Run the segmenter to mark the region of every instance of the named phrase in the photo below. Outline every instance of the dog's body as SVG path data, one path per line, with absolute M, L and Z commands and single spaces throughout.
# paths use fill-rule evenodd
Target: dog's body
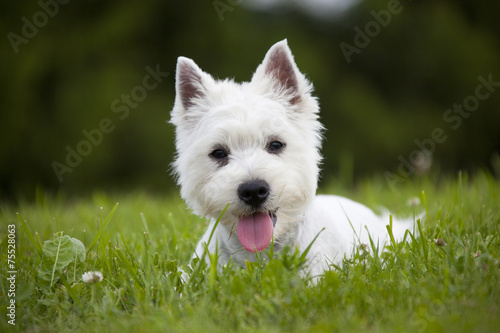
M 181 189 L 181 195 L 196 214 L 210 218 L 212 222 L 196 248 L 195 256 L 201 257 L 216 220 L 227 206 L 207 250 L 213 254 L 218 243 L 219 264 L 225 264 L 231 257 L 238 265 L 244 265 L 245 260 L 255 261 L 255 252 L 265 250 L 273 240 L 276 251 L 287 245 L 304 251 L 318 235 L 307 256 L 309 268 L 312 275 L 319 275 L 332 263 L 339 263 L 345 255 L 350 256 L 356 243 L 369 243 L 367 228 L 373 240 L 382 246 L 387 240 L 388 217 L 378 217 L 365 206 L 339 196 L 316 196 L 319 169 L 322 126 L 318 119 L 319 106 L 312 94 L 312 86 L 298 70 L 285 40 L 271 47 L 249 83 L 238 84 L 229 80 L 217 81 L 202 71 L 192 60 L 180 57 L 177 64 L 176 83 L 176 100 L 170 121 L 176 126 L 177 157 L 174 166 Z M 400 239 L 412 223 L 394 221 L 393 226 L 394 236 Z
M 308 269 L 312 276 L 317 276 L 323 273 L 331 263 L 339 264 L 345 255 L 348 259 L 351 255 L 356 244 L 370 245 L 368 233 L 365 226 L 369 229 L 370 235 L 375 242 L 382 248 L 384 243 L 388 242 L 388 235 L 386 227 L 389 222 L 389 215 L 377 216 L 369 209 L 363 205 L 343 197 L 328 195 L 318 195 L 313 200 L 304 214 L 302 219 L 295 221 L 288 232 L 277 242 L 275 240 L 274 249 L 279 250 L 283 245 L 296 246 L 302 254 L 313 241 L 315 237 L 319 234 L 307 256 Z M 236 263 L 244 265 L 245 260 L 255 261 L 255 253 L 244 250 L 236 237 L 232 236 L 228 229 L 223 227 L 216 230 L 219 246 L 219 263 L 227 263 L 230 256 Z M 215 223 L 213 219 L 207 230 L 197 245 L 194 257 L 201 257 Z M 399 221 L 393 224 L 392 230 L 397 239 L 401 239 L 407 229 L 412 227 L 411 221 Z M 208 247 L 209 253 L 215 253 L 216 242 L 212 240 Z

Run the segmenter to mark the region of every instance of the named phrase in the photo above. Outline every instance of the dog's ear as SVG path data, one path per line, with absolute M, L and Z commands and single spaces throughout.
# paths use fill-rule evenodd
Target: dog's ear
M 179 57 L 177 62 L 176 77 L 176 105 L 179 101 L 185 110 L 188 110 L 193 104 L 195 99 L 204 97 L 206 93 L 203 81 L 208 74 L 204 73 L 196 64 L 193 60 L 183 57 Z
M 295 63 L 290 49 L 287 44 L 287 40 L 285 39 L 273 45 L 267 53 L 261 65 L 257 69 L 251 81 L 262 80 L 264 77 L 270 79 L 274 89 L 276 89 L 280 92 L 284 90 L 289 96 L 289 102 L 293 105 L 299 103 L 301 99 L 301 89 L 299 80 L 306 80 L 299 71 Z

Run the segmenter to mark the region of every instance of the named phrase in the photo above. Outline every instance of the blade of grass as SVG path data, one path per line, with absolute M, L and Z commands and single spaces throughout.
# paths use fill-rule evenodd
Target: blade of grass
M 63 232 L 60 232 L 59 242 L 55 259 L 54 260 L 54 265 L 51 277 L 50 288 L 52 288 L 54 281 L 54 279 L 56 272 L 57 265 L 59 257 L 61 242 L 62 242 Z
M 396 250 L 396 242 L 393 233 L 392 229 L 393 223 L 393 216 L 391 215 L 389 215 L 389 219 L 390 221 L 389 225 L 386 225 L 386 228 L 388 232 L 391 242 L 391 243 L 395 250 Z
M 463 191 L 462 193 L 463 188 L 462 187 L 463 183 L 462 176 L 462 172 L 460 169 L 458 172 L 458 203 L 460 211 L 462 210 L 462 201 Z
M 301 255 L 299 259 L 301 261 L 305 260 L 305 259 L 313 244 L 319 236 L 326 228 L 322 228 L 317 234 L 308 246 Z
M 37 243 L 34 238 L 31 232 L 25 222 L 22 218 L 19 213 L 16 213 L 17 216 L 20 222 L 23 229 L 28 237 L 28 238 L 37 252 L 40 256 L 43 256 L 43 252 L 41 244 Z
M 106 219 L 103 223 L 102 220 L 103 218 L 102 213 L 102 209 L 101 212 L 101 224 L 100 224 L 98 232 L 92 241 L 87 251 L 87 255 L 90 251 L 95 245 L 100 238 L 103 231 L 106 227 L 111 219 L 117 208 L 119 204 L 117 202 L 111 211 L 106 218 Z
M 373 256 L 378 262 L 379 252 L 379 246 L 378 242 L 376 247 L 375 244 L 369 232 L 367 226 L 365 226 L 365 228 L 367 231 L 370 243 L 371 249 L 372 247 Z
M 462 172 L 463 171 L 459 170 L 458 175 L 458 189 L 457 187 L 458 195 L 458 205 L 460 224 L 460 230 L 462 231 L 464 227 L 463 210 L 462 198 L 463 192 L 463 181 Z
M 142 211 L 140 214 L 141 219 L 147 233 L 150 234 L 146 220 L 144 215 Z
M 421 193 L 422 197 L 422 201 L 423 201 L 426 213 L 426 218 L 428 222 L 429 220 L 429 214 L 428 207 L 425 194 L 425 191 L 422 190 Z
M 419 219 L 417 219 L 417 224 L 420 236 L 419 238 L 422 250 L 426 261 L 428 260 L 428 251 L 426 241 L 426 237 L 424 237 L 424 234 L 422 230 L 421 224 L 421 220 Z
M 273 232 L 271 243 L 269 254 L 269 258 L 271 261 L 274 257 L 274 234 Z
M 215 232 L 216 228 L 229 205 L 229 203 L 228 203 L 216 221 L 209 237 L 208 241 L 205 245 L 205 247 L 203 253 L 189 279 L 187 285 L 191 286 L 193 282 L 198 275 L 201 269 L 201 267 L 205 259 L 205 257 L 208 252 L 208 243 L 209 245 Z
M 210 260 L 210 264 L 209 283 L 209 291 L 212 292 L 214 291 L 217 275 L 218 255 L 218 239 L 216 239 L 216 243 L 215 252 L 214 254 L 209 254 Z
M 145 296 L 146 304 L 149 304 L 151 299 L 151 283 L 152 271 L 149 244 L 150 239 L 149 238 L 149 233 L 145 232 L 144 235 L 144 274 L 143 278 L 145 287 Z
M 117 247 L 113 250 L 117 257 L 121 263 L 125 268 L 130 275 L 141 288 L 144 288 L 142 281 L 138 278 L 137 274 L 137 270 L 131 265 L 129 261 L 121 251 L 120 248 Z
M 38 232 L 35 232 L 36 239 L 38 242 L 38 246 L 39 244 L 40 249 L 43 249 L 43 246 Z M 43 253 L 43 250 L 42 251 Z
M 122 231 L 119 231 L 119 235 L 120 235 L 122 242 L 123 247 L 124 245 L 125 251 L 126 253 L 129 258 L 133 258 L 133 257 L 132 253 L 131 253 L 126 241 L 125 238 L 121 232 Z M 134 268 L 134 269 L 136 268 L 135 265 L 134 261 L 132 261 L 132 265 Z

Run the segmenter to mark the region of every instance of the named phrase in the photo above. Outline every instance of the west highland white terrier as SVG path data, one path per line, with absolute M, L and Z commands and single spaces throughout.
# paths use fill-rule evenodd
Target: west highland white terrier
M 388 239 L 386 225 L 390 223 L 388 213 L 380 218 L 364 205 L 342 197 L 330 195 L 316 195 L 319 171 L 322 124 L 318 120 L 319 107 L 317 100 L 312 94 L 313 86 L 298 69 L 285 39 L 272 46 L 249 82 L 239 84 L 227 79 L 221 81 L 204 72 L 190 58 L 178 57 L 176 76 L 176 98 L 170 121 L 176 126 L 176 144 L 177 154 L 174 167 L 182 197 L 196 214 L 212 219 L 210 225 L 196 247 L 194 257 L 201 257 L 207 245 L 209 253 L 215 253 L 218 243 L 219 265 L 226 264 L 230 258 L 239 265 L 244 266 L 245 260 L 256 261 L 256 252 L 269 248 L 272 240 L 275 252 L 286 245 L 304 252 L 318 234 L 306 257 L 309 271 L 314 276 L 320 275 L 334 263 L 339 264 L 345 256 L 351 256 L 356 244 L 369 243 L 369 236 L 382 247 Z M 392 229 L 395 239 L 401 239 L 407 229 L 412 227 L 412 221 L 393 221 Z M 227 205 L 209 245 L 210 233 Z

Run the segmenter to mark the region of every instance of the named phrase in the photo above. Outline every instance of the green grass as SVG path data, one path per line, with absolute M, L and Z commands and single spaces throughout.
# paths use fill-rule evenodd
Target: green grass
M 0 253 L 2 259 L 0 309 L 0 331 L 5 332 L 13 330 L 32 332 L 207 332 L 211 331 L 294 332 L 368 331 L 375 332 L 495 332 L 500 326 L 500 182 L 482 171 L 472 176 L 415 178 L 390 191 L 382 178 L 364 181 L 354 189 L 336 186 L 335 181 L 326 192 L 346 195 L 375 208 L 381 204 L 402 216 L 425 212 L 428 218 L 421 223 L 421 236 L 413 241 L 390 245 L 380 257 L 368 254 L 370 244 L 359 246 L 353 258 L 345 258 L 342 265 L 329 271 L 316 284 L 296 274 L 304 264 L 300 253 L 290 250 L 273 256 L 269 262 L 247 263 L 247 270 L 229 266 L 218 273 L 214 266 L 201 268 L 187 284 L 180 280 L 181 269 L 189 272 L 187 264 L 198 239 L 206 228 L 207 222 L 190 214 L 179 197 L 151 195 L 145 193 L 115 194 L 95 193 L 92 197 L 69 199 L 63 196 L 50 197 L 38 190 L 36 203 L 22 203 L 17 207 L 4 204 L 0 213 L 2 223 Z M 8 235 L 6 225 L 15 224 L 16 244 L 16 326 L 8 325 L 6 311 L 9 300 L 7 274 Z M 101 271 L 104 277 L 103 281 L 92 284 L 83 283 L 81 276 L 86 271 Z M 405 204 L 410 197 L 420 197 L 421 205 L 412 209 Z M 82 261 L 79 248 L 77 239 L 85 245 Z M 435 239 L 442 239 L 446 246 L 437 245 Z

